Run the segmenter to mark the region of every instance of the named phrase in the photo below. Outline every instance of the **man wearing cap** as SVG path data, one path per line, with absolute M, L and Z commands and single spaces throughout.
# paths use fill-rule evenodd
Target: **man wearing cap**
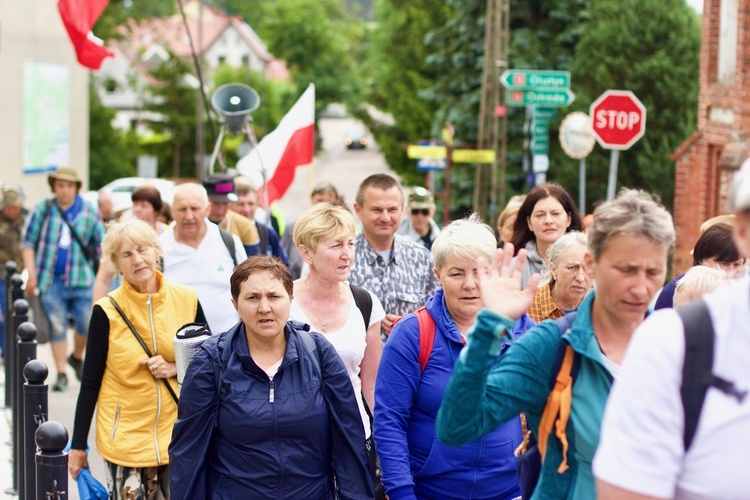
M 248 256 L 258 254 L 260 247 L 260 239 L 258 231 L 252 221 L 229 209 L 231 203 L 237 202 L 238 198 L 234 192 L 235 188 L 233 180 L 229 175 L 222 173 L 213 173 L 203 181 L 203 185 L 206 189 L 210 204 L 208 219 L 239 238 Z
M 397 233 L 402 235 L 413 241 L 422 243 L 430 251 L 433 242 L 440 231 L 440 229 L 433 218 L 435 214 L 435 207 L 433 195 L 430 191 L 422 187 L 417 187 L 408 195 L 408 206 L 409 212 L 406 217 L 402 219 Z
M 404 237 L 396 234 L 403 210 L 404 201 L 402 188 L 398 180 L 386 174 L 373 174 L 365 179 L 359 186 L 354 206 L 356 213 L 362 224 L 362 231 L 354 238 L 355 253 L 349 279 L 352 284 L 367 289 L 376 295 L 385 309 L 386 315 L 381 324 L 384 336 L 389 335 L 395 321 L 420 307 L 440 288 L 434 272 L 434 262 L 431 254 L 423 245 L 410 241 Z
M 7 187 L 3 189 L 2 208 L 0 215 L 0 340 L 0 348 L 4 354 L 4 334 L 5 320 L 2 316 L 4 310 L 6 298 L 5 273 L 5 266 L 8 261 L 13 261 L 17 264 L 19 273 L 23 270 L 23 264 L 20 247 L 21 241 L 21 236 L 24 223 L 24 216 L 22 207 L 23 199 L 19 188 Z
M 247 257 L 246 252 L 238 237 L 211 223 L 207 217 L 210 204 L 206 190 L 202 185 L 195 183 L 184 183 L 175 187 L 172 209 L 174 221 L 159 237 L 163 252 L 164 274 L 168 281 L 192 287 L 196 290 L 211 331 L 216 334 L 226 331 L 238 321 L 239 317 L 231 302 L 230 281 L 235 265 L 244 261 Z
M 702 311 L 688 324 L 701 325 L 705 319 L 713 332 L 702 330 L 707 338 L 689 342 L 693 347 L 687 351 L 684 325 L 675 309 L 662 309 L 649 316 L 635 332 L 608 400 L 593 470 L 597 480 L 598 498 L 606 500 L 675 498 L 684 499 L 745 498 L 750 490 L 750 476 L 747 472 L 747 451 L 750 447 L 750 324 L 750 277 L 745 276 L 702 297 L 708 312 Z M 750 158 L 735 175 L 728 197 L 730 210 L 736 215 L 734 238 L 740 253 L 746 257 L 750 256 Z M 699 353 L 708 353 L 708 365 L 701 365 Z M 683 386 L 685 373 L 694 377 L 694 383 Z M 686 394 L 683 405 L 682 390 Z
M 47 177 L 54 196 L 39 203 L 31 212 L 23 233 L 21 246 L 24 267 L 29 271 L 25 294 L 31 298 L 37 291 L 50 323 L 51 345 L 58 375 L 52 386 L 53 391 L 63 391 L 67 387 L 66 364 L 67 345 L 66 334 L 69 316 L 73 321 L 75 329 L 73 352 L 67 359 L 79 381 L 82 375 L 83 358 L 87 337 L 92 304 L 92 291 L 95 275 L 94 262 L 104 235 L 104 227 L 96 208 L 78 195 L 82 182 L 74 168 L 62 167 Z

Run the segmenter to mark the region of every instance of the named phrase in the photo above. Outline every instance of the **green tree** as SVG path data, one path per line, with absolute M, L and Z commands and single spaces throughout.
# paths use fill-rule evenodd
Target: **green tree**
M 136 175 L 136 160 L 139 150 L 137 138 L 131 133 L 120 131 L 112 126 L 112 121 L 115 117 L 116 112 L 112 109 L 103 106 L 95 85 L 93 78 L 89 88 L 89 183 L 92 189 L 97 189 L 118 178 Z
M 92 31 L 98 37 L 104 40 L 115 38 L 121 38 L 125 35 L 121 30 L 122 26 L 127 26 L 127 20 L 137 20 L 148 19 L 154 17 L 167 17 L 177 12 L 177 3 L 173 0 L 111 0 L 107 5 L 98 19 Z
M 621 89 L 633 91 L 647 108 L 646 134 L 629 150 L 620 154 L 618 185 L 641 188 L 660 195 L 666 206 L 672 207 L 674 192 L 674 162 L 668 157 L 694 129 L 697 109 L 700 38 L 700 24 L 697 14 L 682 0 L 596 0 L 589 10 L 590 21 L 576 50 L 576 55 L 571 70 L 577 96 L 575 107 L 584 109 L 606 89 Z M 597 147 L 588 162 L 590 172 L 594 174 L 588 184 L 590 199 L 605 198 L 608 153 Z M 560 176 L 568 185 L 575 169 L 568 161 Z
M 355 109 L 356 115 L 366 123 L 380 146 L 388 164 L 408 182 L 422 183 L 423 176 L 416 171 L 414 160 L 409 160 L 406 155 L 406 147 L 408 143 L 431 138 L 432 127 L 435 111 L 433 104 L 420 96 L 420 92 L 430 87 L 440 74 L 426 62 L 430 51 L 424 42 L 425 35 L 445 22 L 448 12 L 443 5 L 430 0 L 412 0 L 405 2 L 390 0 L 377 0 L 375 6 L 376 29 L 370 34 L 371 46 L 369 57 L 365 62 L 365 70 L 369 77 L 366 83 L 369 90 L 365 97 L 366 102 L 393 117 L 393 124 L 375 120 L 365 109 Z
M 149 101 L 144 108 L 158 115 L 162 118 L 153 120 L 149 124 L 150 128 L 160 135 L 147 146 L 147 150 L 158 157 L 160 167 L 160 177 L 195 177 L 195 161 L 194 154 L 196 150 L 195 138 L 196 122 L 196 113 L 198 94 L 196 90 L 189 82 L 195 81 L 191 71 L 192 67 L 190 62 L 170 55 L 170 59 L 157 67 L 150 74 L 159 82 L 148 90 Z M 172 165 L 170 170 L 164 170 L 165 165 Z

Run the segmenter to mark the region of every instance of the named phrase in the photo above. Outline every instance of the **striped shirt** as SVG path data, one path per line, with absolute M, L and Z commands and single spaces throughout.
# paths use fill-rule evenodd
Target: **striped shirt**
M 59 240 L 64 222 L 62 213 L 52 198 L 39 203 L 29 215 L 23 232 L 21 250 L 30 248 L 35 250 L 35 263 L 40 293 L 48 292 L 54 278 L 55 265 Z M 93 266 L 88 262 L 80 245 L 72 239 L 65 265 L 65 283 L 67 288 L 87 288 L 93 286 L 94 278 Z M 72 223 L 76 233 L 85 244 L 92 244 L 98 249 L 104 237 L 104 227 L 97 211 L 88 201 L 82 200 L 83 207 Z

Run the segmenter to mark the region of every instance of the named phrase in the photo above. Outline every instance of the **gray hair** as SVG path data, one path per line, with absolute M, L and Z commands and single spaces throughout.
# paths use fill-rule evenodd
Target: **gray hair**
M 440 270 L 449 256 L 475 260 L 481 257 L 485 258 L 491 263 L 497 248 L 497 242 L 491 228 L 481 220 L 478 214 L 474 213 L 467 218 L 456 220 L 444 227 L 433 242 L 431 250 L 436 269 Z
M 552 283 L 554 283 L 550 267 L 551 264 L 557 267 L 560 261 L 570 248 L 576 245 L 588 246 L 588 238 L 584 233 L 577 231 L 572 231 L 562 235 L 547 249 L 546 264 L 541 276 L 540 286 Z
M 693 300 L 697 300 L 703 295 L 712 291 L 721 286 L 731 283 L 732 281 L 729 275 L 723 270 L 701 265 L 697 265 L 689 269 L 679 281 L 676 286 L 673 298 L 673 306 L 677 307 Z
M 621 190 L 617 197 L 612 201 L 601 204 L 594 212 L 594 222 L 588 231 L 588 244 L 590 253 L 595 260 L 602 254 L 611 238 L 617 234 L 638 235 L 644 236 L 666 248 L 671 252 L 675 242 L 675 231 L 671 215 L 658 200 L 645 191 L 625 188 Z

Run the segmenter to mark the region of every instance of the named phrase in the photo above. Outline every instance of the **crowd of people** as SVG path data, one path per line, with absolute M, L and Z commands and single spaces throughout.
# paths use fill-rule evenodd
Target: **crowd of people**
M 81 180 L 74 168 L 62 167 L 47 177 L 53 195 L 24 213 L 21 189 L 5 187 L 0 216 L 0 261 L 15 260 L 27 274 L 25 292 L 49 320 L 56 373 L 52 390 L 67 391 L 67 365 L 81 382 L 68 465 L 74 479 L 88 462 L 87 437 L 96 412 L 96 448 L 105 461 L 110 498 L 233 498 L 548 499 L 741 498 L 750 486 L 741 471 L 750 422 L 747 326 L 750 312 L 750 279 L 746 275 L 750 244 L 750 159 L 735 176 L 729 198 L 731 214 L 707 221 L 693 251 L 694 267 L 665 284 L 676 232 L 670 214 L 653 196 L 628 188 L 583 219 L 565 188 L 549 182 L 511 199 L 491 228 L 474 213 L 440 228 L 435 221 L 435 196 L 422 186 L 407 191 L 389 174 L 373 174 L 360 183 L 351 212 L 331 183 L 314 187 L 307 212 L 285 225 L 260 206 L 257 188 L 247 179 L 216 172 L 199 183 L 179 183 L 169 206 L 152 185 L 134 190 L 130 209 L 114 213 L 110 195 L 101 192 L 97 208 L 80 197 Z M 203 324 L 211 333 L 179 385 L 173 340 L 178 328 Z M 74 341 L 70 354 L 67 341 L 70 328 Z

